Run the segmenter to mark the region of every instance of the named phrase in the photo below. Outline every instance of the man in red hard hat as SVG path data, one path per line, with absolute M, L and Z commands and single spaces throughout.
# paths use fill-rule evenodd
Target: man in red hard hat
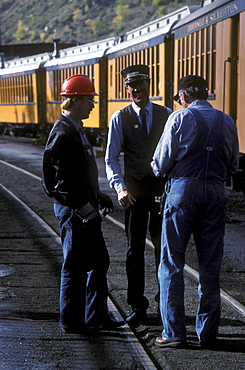
M 93 83 L 86 75 L 79 74 L 69 77 L 63 84 L 61 94 L 65 99 L 61 106 L 63 110 L 61 117 L 56 121 L 49 135 L 45 149 L 43 161 L 43 175 L 42 184 L 47 194 L 54 199 L 54 212 L 59 221 L 62 246 L 64 260 L 61 271 L 60 302 L 60 326 L 65 333 L 89 333 L 92 329 L 98 331 L 100 327 L 107 329 L 114 329 L 121 326 L 122 322 L 116 322 L 110 316 L 107 305 L 108 290 L 106 276 L 109 265 L 109 257 L 101 229 L 101 219 L 99 213 L 100 208 L 107 212 L 111 211 L 113 207 L 111 199 L 99 191 L 98 180 L 98 172 L 92 148 L 84 132 L 82 119 L 87 119 L 94 106 L 94 96 L 98 95 L 95 91 Z

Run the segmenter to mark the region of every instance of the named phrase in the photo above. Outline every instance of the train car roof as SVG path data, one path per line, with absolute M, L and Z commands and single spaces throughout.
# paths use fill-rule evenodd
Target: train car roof
M 147 23 L 130 31 L 129 30 L 126 34 L 126 39 L 128 40 L 150 32 L 155 30 L 159 28 L 163 28 L 165 26 L 172 25 L 176 20 L 178 21 L 200 8 L 200 5 L 193 5 L 191 6 L 185 6 L 179 9 L 178 9 L 171 13 L 162 17 Z
M 29 74 L 33 73 L 40 68 L 43 63 L 51 58 L 51 54 L 46 52 L 41 54 L 26 57 L 4 61 L 4 67 L 0 69 L 0 76 L 10 75 L 15 74 L 20 74 L 18 73 L 24 74 L 28 73 Z
M 175 39 L 182 37 L 190 33 L 195 32 L 232 16 L 240 12 L 245 9 L 245 1 L 231 0 L 217 0 L 202 7 L 195 12 L 184 18 L 172 27 L 172 31 L 175 35 Z
M 175 22 L 177 22 L 184 17 L 197 10 L 201 5 L 196 5 L 194 6 L 186 6 L 175 11 L 165 16 L 155 20 L 135 29 L 128 32 L 124 35 L 124 40 L 116 45 L 109 48 L 106 54 L 109 59 L 127 54 L 153 46 L 158 44 L 164 42 L 164 36 L 168 33 Z
M 77 65 L 81 66 L 82 65 L 98 63 L 99 59 L 104 55 L 106 50 L 112 46 L 117 42 L 117 38 L 114 37 L 102 40 L 94 42 L 64 49 L 59 51 L 59 56 L 50 60 L 45 63 L 45 67 L 47 70 L 55 68 L 63 68 L 65 64 L 68 67 L 72 65 L 73 66 Z

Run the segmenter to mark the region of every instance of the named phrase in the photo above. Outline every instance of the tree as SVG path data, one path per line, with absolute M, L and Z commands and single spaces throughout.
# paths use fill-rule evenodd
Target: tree
M 73 21 L 76 22 L 80 16 L 82 12 L 81 9 L 77 9 L 73 11 Z
M 96 38 L 101 37 L 99 36 L 103 33 L 104 27 L 104 22 L 101 20 L 97 21 L 92 22 L 91 29 L 94 37 Z
M 27 27 L 24 25 L 22 20 L 19 20 L 18 23 L 17 27 L 17 31 L 16 31 L 15 35 L 14 35 L 17 41 L 21 41 L 25 39 L 25 38 L 29 36 L 28 35 Z
M 126 0 L 117 0 L 116 4 L 117 3 L 118 4 L 115 9 L 116 17 L 113 18 L 113 23 L 116 24 L 119 29 L 121 28 L 123 23 L 127 18 L 129 15 L 129 6 L 128 4 L 124 4 Z

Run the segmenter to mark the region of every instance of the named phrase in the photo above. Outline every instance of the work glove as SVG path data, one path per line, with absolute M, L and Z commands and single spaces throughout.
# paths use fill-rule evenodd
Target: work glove
M 75 214 L 81 219 L 84 227 L 90 227 L 95 225 L 101 222 L 101 218 L 99 214 L 90 203 L 86 203 L 83 207 L 80 208 L 75 210 Z
M 112 200 L 111 199 L 108 195 L 99 191 L 98 199 L 98 203 L 100 212 L 104 218 L 107 214 L 114 212 L 113 211 L 114 209 Z

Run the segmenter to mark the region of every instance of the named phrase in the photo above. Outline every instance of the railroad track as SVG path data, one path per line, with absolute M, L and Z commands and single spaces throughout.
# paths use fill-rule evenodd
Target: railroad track
M 149 370 L 154 369 L 161 369 L 161 367 L 153 357 L 142 344 L 137 337 L 131 328 L 125 323 L 122 329 L 124 333 L 120 332 L 123 336 L 125 341 L 132 349 L 132 351 L 137 358 L 137 363 L 141 364 L 143 369 Z M 27 203 L 22 200 L 9 189 L 2 184 L 0 184 L 0 188 L 2 192 L 6 194 L 13 199 L 13 201 L 19 204 L 23 210 L 23 212 L 27 212 L 31 217 L 34 223 L 39 224 L 40 228 L 45 231 L 45 233 L 49 234 L 57 245 L 60 246 L 60 238 L 57 232 L 40 217 Z M 108 305 L 110 311 L 116 320 L 121 321 L 122 317 L 119 311 L 115 305 L 113 297 L 109 295 Z M 33 179 L 40 181 L 39 177 L 31 173 L 20 168 L 3 161 L 0 161 L 1 164 L 8 166 L 13 170 L 18 171 Z M 20 216 L 23 214 L 21 212 Z
M 27 206 L 28 205 L 20 200 L 22 199 L 19 198 L 2 185 L 0 186 L 5 189 L 5 191 L 9 193 L 15 200 L 22 204 L 22 206 L 31 212 L 32 212 L 34 218 L 42 224 L 42 226 L 47 228 L 51 234 L 53 234 L 54 238 L 60 243 L 60 240 L 58 236 L 58 233 L 53 230 L 44 220 L 31 210 L 31 208 Z M 221 290 L 221 299 L 230 305 L 236 310 L 240 313 L 245 316 L 245 306 L 229 294 L 222 289 Z M 41 178 L 19 167 L 13 165 L 5 161 L 0 160 L 0 163 L 4 164 L 8 166 L 14 170 L 22 172 L 24 174 L 41 182 Z M 198 271 L 193 268 L 187 264 L 185 264 L 184 270 L 198 282 Z M 124 224 L 113 217 L 107 214 L 106 218 L 111 222 L 120 228 L 124 230 Z M 155 249 L 152 243 L 147 237 L 146 243 L 150 248 Z
M 41 223 L 45 223 L 47 229 L 53 236 L 55 242 L 59 243 L 58 231 L 59 232 L 57 223 L 54 219 L 52 206 L 52 202 L 45 195 L 41 196 L 41 206 L 39 197 L 42 192 L 40 184 L 40 176 L 32 173 L 11 163 L 0 160 L 0 169 L 2 174 L 5 174 L 1 185 L 2 189 L 18 201 L 22 203 L 24 208 L 26 207 L 33 212 L 33 219 Z M 170 368 L 168 362 L 172 363 L 174 360 L 177 365 L 174 369 L 185 368 L 180 366 L 178 357 L 171 352 L 167 353 L 154 347 L 153 342 L 154 338 L 161 328 L 161 323 L 157 322 L 155 313 L 150 313 L 150 321 L 143 326 L 132 330 L 127 328 L 129 337 L 132 338 L 133 343 L 137 342 L 136 351 L 143 360 L 143 365 L 145 369 L 164 368 Z M 115 277 L 109 279 L 111 289 L 110 300 L 110 307 L 114 315 L 121 315 L 125 317 L 127 313 L 125 298 L 121 298 L 125 295 L 125 290 L 120 294 L 120 286 L 115 295 Z M 228 306 L 228 310 L 224 317 L 237 317 L 242 321 L 245 315 L 245 308 L 238 300 L 222 290 L 222 298 Z M 121 220 L 111 216 L 107 216 L 105 222 L 105 230 L 109 224 L 114 226 L 109 226 L 109 233 L 111 237 L 111 228 L 115 231 L 115 227 L 119 230 L 123 228 Z M 185 268 L 186 274 L 191 275 L 187 279 L 192 285 L 197 286 L 193 280 L 197 279 L 198 273 L 187 264 Z M 32 194 L 33 198 L 31 202 L 27 193 L 25 184 L 29 183 L 28 189 L 34 189 L 40 188 L 39 196 L 35 195 L 35 190 Z M 191 347 L 194 354 L 197 348 L 192 334 L 190 338 Z M 147 245 L 150 253 L 153 255 L 151 242 L 147 239 Z M 198 368 L 194 360 L 189 369 Z M 181 350 L 184 358 L 189 357 L 190 353 L 185 355 L 183 352 L 187 350 Z M 112 256 L 112 265 L 114 262 L 114 256 Z M 117 232 L 123 234 L 123 230 Z M 111 239 L 108 236 L 107 243 Z M 111 255 L 112 250 L 108 249 Z M 190 312 L 193 313 L 193 307 Z M 202 356 L 199 356 L 199 362 Z M 10 181 L 9 178 L 15 179 Z M 190 290 L 194 290 L 192 286 Z M 189 288 L 187 290 L 189 296 Z

